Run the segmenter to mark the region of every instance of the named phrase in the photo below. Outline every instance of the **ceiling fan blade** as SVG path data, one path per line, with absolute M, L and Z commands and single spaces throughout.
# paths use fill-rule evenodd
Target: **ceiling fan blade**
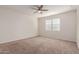
M 39 11 L 40 10 L 43 8 L 43 5 L 41 5 L 37 7 Z
M 40 11 L 49 11 L 45 9 L 43 10 Z
M 33 8 L 31 9 L 38 10 L 37 8 Z

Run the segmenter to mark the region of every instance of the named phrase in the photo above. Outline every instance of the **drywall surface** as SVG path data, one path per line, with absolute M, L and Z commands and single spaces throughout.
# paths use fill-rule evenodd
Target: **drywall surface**
M 76 12 L 77 11 L 74 10 L 70 11 L 56 15 L 53 15 L 46 17 L 39 18 L 38 21 L 39 25 L 38 23 L 39 29 L 40 30 L 38 30 L 40 35 L 51 38 L 60 39 L 69 41 L 73 41 L 76 42 Z M 60 31 L 46 31 L 45 28 L 45 20 L 48 19 L 53 19 L 53 17 L 61 18 L 60 19 Z
M 26 15 L 21 13 L 17 11 L 12 10 L 5 8 L 0 7 L 0 43 L 2 43 L 16 40 L 27 38 L 34 36 L 38 35 L 37 34 L 37 18 L 36 18 L 32 15 L 30 15 L 26 14 Z M 26 12 L 28 12 L 27 10 Z
M 76 35 L 77 38 L 77 45 L 79 49 L 79 7 L 77 7 L 77 32 L 76 30 L 77 36 Z

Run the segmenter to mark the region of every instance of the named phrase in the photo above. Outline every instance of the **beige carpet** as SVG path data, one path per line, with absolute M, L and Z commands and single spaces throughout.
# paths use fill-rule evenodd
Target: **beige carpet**
M 75 54 L 79 53 L 79 50 L 77 48 L 76 43 L 67 41 L 60 40 L 54 39 L 50 39 L 42 37 L 35 37 L 35 38 L 20 40 L 16 41 L 3 44 L 0 44 L 0 53 L 4 53 L 5 55 L 5 53 L 16 54 L 63 54 L 61 53 L 65 54 L 63 53 L 68 54 L 75 53 Z

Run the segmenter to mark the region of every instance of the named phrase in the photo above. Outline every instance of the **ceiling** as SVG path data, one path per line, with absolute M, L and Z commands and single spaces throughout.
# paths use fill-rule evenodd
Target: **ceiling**
M 74 9 L 73 6 L 69 5 L 44 5 L 44 8 L 49 10 L 42 13 L 44 14 L 32 13 L 36 10 L 31 9 L 35 6 L 33 5 L 7 5 L 5 6 L 0 6 L 1 7 L 3 7 L 14 10 L 18 12 L 25 13 L 23 14 L 33 15 L 38 17 L 42 17 L 52 15 L 61 13 L 69 11 Z

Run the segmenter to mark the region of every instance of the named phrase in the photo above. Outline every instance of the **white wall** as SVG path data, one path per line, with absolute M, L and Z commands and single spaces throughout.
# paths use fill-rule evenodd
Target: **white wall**
M 39 18 L 39 22 L 38 20 L 39 26 L 39 34 L 43 36 L 52 38 L 65 40 L 69 41 L 73 41 L 76 42 L 76 11 L 74 10 L 72 11 L 66 12 L 61 14 L 55 15 L 50 16 L 46 17 Z M 60 24 L 61 28 L 60 32 L 46 32 L 45 29 L 45 20 L 48 19 L 52 19 L 54 17 L 59 17 L 61 20 L 61 26 Z
M 77 7 L 77 32 L 76 30 L 77 36 L 76 35 L 77 38 L 77 45 L 79 49 L 79 7 Z
M 16 40 L 21 39 L 28 38 L 34 36 L 38 35 L 37 34 L 37 18 L 36 18 L 32 15 L 28 15 L 27 13 L 27 15 L 17 12 L 19 11 L 14 11 L 9 9 L 0 7 L 0 43 L 2 43 Z M 27 11 L 26 10 L 26 12 L 27 12 Z

